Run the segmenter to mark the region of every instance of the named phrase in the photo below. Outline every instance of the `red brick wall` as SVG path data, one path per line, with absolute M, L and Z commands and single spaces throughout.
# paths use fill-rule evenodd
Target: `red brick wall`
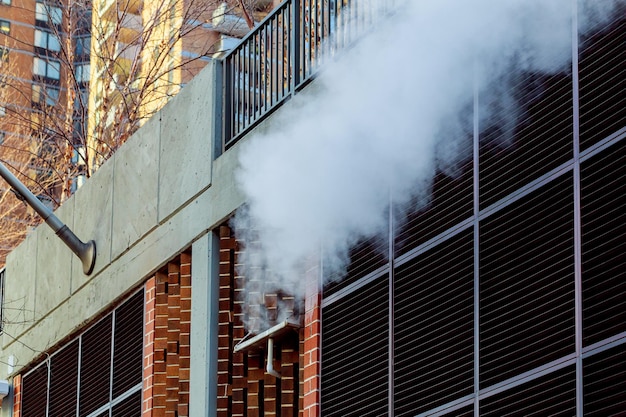
M 183 253 L 168 264 L 146 283 L 146 330 L 144 354 L 144 407 L 142 417 L 184 417 L 189 415 L 190 332 L 191 322 L 191 254 Z
M 22 395 L 21 390 L 21 382 L 22 378 L 21 375 L 18 375 L 13 378 L 13 417 L 21 417 L 21 399 Z
M 321 357 L 321 295 L 318 284 L 319 267 L 313 267 L 307 273 L 304 324 L 304 362 L 303 366 L 304 370 L 304 390 L 303 417 L 316 417 L 320 416 L 320 393 Z
M 143 394 L 142 417 L 149 417 L 153 415 L 154 399 L 154 370 L 155 366 L 154 362 L 155 350 L 156 296 L 156 278 L 152 277 L 145 283 L 145 313 L 144 336 L 144 357 L 143 380 Z
M 266 352 L 265 347 L 251 351 L 234 353 L 233 348 L 248 332 L 243 323 L 248 322 L 254 328 L 260 326 L 261 322 L 275 320 L 278 316 L 279 300 L 282 308 L 293 309 L 295 302 L 294 298 L 275 292 L 264 292 L 262 282 L 248 282 L 247 290 L 243 291 L 246 277 L 237 274 L 238 249 L 242 242 L 237 242 L 231 229 L 225 225 L 219 228 L 220 236 L 220 276 L 218 352 L 218 417 L 255 417 L 266 416 L 301 417 L 303 400 L 303 342 L 304 330 L 294 331 L 275 341 L 273 366 L 283 377 L 279 379 L 265 373 Z M 254 320 L 261 314 L 266 314 L 262 320 Z

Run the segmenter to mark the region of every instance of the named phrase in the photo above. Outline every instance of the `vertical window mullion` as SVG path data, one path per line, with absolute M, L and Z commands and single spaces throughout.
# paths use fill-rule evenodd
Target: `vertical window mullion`
M 473 332 L 474 342 L 474 397 L 473 401 L 474 405 L 474 416 L 479 417 L 479 402 L 478 397 L 480 386 L 480 370 L 479 366 L 480 352 L 480 347 L 479 343 L 480 337 L 480 306 L 479 302 L 480 298 L 480 289 L 479 285 L 480 281 L 479 256 L 480 252 L 479 241 L 479 213 L 480 209 L 479 192 L 479 138 L 480 136 L 479 115 L 478 65 L 474 65 L 473 115 L 473 215 L 474 219 L 473 224 L 473 239 L 474 279 L 473 300 L 474 308 L 473 312 L 474 326 Z
M 115 336 L 116 310 L 113 310 L 112 314 L 111 333 L 111 345 L 110 366 L 110 370 L 109 393 L 109 417 L 111 414 L 112 409 L 111 405 L 113 400 L 113 377 L 115 354 Z
M 394 310 L 394 301 L 395 295 L 394 276 L 395 244 L 393 210 L 393 198 L 390 185 L 389 200 L 389 229 L 388 240 L 389 250 L 388 254 L 389 264 L 388 292 L 389 326 L 388 335 L 389 341 L 388 350 L 389 371 L 388 390 L 388 414 L 390 417 L 394 416 L 394 407 L 395 409 L 394 398 L 395 394 L 394 387 L 395 384 L 394 379 L 395 368 L 394 363 L 395 359 L 394 354 L 395 347 L 394 342 L 395 337 L 394 326 L 395 319 Z
M 578 0 L 572 0 L 572 20 L 571 24 L 572 46 L 572 90 L 573 132 L 573 157 L 574 161 L 573 172 L 574 222 L 574 275 L 575 283 L 574 287 L 575 295 L 574 299 L 575 305 L 575 341 L 576 363 L 576 417 L 583 417 L 583 373 L 582 350 L 583 327 L 582 322 L 582 242 L 581 235 L 582 231 L 581 216 L 581 183 L 580 179 L 581 171 L 580 163 L 579 110 L 579 74 L 578 61 L 579 57 L 578 44 Z

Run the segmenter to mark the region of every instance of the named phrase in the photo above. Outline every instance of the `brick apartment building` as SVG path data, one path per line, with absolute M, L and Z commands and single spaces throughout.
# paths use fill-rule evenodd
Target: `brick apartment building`
M 81 237 L 96 240 L 98 251 L 93 275 L 85 276 L 76 260 L 48 229 L 41 227 L 10 255 L 5 273 L 4 330 L 0 360 L 10 366 L 4 374 L 12 390 L 3 400 L 1 416 L 26 417 L 65 415 L 96 416 L 379 416 L 620 415 L 626 411 L 626 291 L 624 277 L 626 118 L 625 91 L 626 17 L 623 7 L 582 35 L 572 30 L 572 70 L 553 74 L 526 73 L 513 85 L 515 98 L 524 110 L 511 141 L 501 141 L 502 129 L 473 129 L 465 144 L 469 154 L 456 177 L 437 172 L 430 205 L 411 214 L 401 228 L 390 228 L 389 239 L 365 239 L 353 248 L 346 278 L 319 289 L 324 264 L 313 261 L 304 277 L 306 292 L 302 301 L 241 273 L 242 251 L 247 244 L 230 219 L 247 202 L 234 183 L 242 144 L 258 133 L 281 129 L 276 116 L 292 108 L 291 101 L 276 109 L 272 106 L 298 91 L 304 100 L 316 94 L 315 81 L 309 82 L 312 61 L 306 61 L 291 87 L 276 81 L 277 74 L 245 96 L 241 94 L 243 76 L 256 72 L 245 59 L 249 47 L 284 59 L 287 46 L 265 48 L 262 36 L 251 35 L 223 61 L 211 63 L 122 147 L 56 214 Z M 258 30 L 281 30 L 284 17 L 297 15 L 286 1 Z M 250 325 L 261 315 L 268 321 L 264 326 Z M 260 95 L 267 88 L 277 94 Z

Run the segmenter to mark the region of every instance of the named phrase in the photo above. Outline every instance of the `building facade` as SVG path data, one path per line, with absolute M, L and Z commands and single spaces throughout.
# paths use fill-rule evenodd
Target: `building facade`
M 380 416 L 619 415 L 626 411 L 626 290 L 624 282 L 624 159 L 626 155 L 626 108 L 624 104 L 626 15 L 622 2 L 612 15 L 582 33 L 572 26 L 570 70 L 549 74 L 529 71 L 515 77 L 511 86 L 519 113 L 512 128 L 505 113 L 478 127 L 483 96 L 474 96 L 469 134 L 461 140 L 465 156 L 454 173 L 436 172 L 430 203 L 401 217 L 390 216 L 387 238 L 364 239 L 352 248 L 346 277 L 320 288 L 325 266 L 314 253 L 304 276 L 304 299 L 297 299 L 268 282 L 246 274 L 244 249 L 255 243 L 231 217 L 247 203 L 235 180 L 242 148 L 257 135 L 282 129 L 280 116 L 300 108 L 289 97 L 312 101 L 319 92 L 313 79 L 315 54 L 299 54 L 282 41 L 267 44 L 288 16 L 307 16 L 316 28 L 298 32 L 312 41 L 327 28 L 322 17 L 311 19 L 312 3 L 323 11 L 322 2 L 285 2 L 258 30 L 222 61 L 212 62 L 157 113 L 56 213 L 80 236 L 98 243 L 95 271 L 88 277 L 51 231 L 40 227 L 10 256 L 5 273 L 5 305 L 20 305 L 3 311 L 2 361 L 11 365 L 5 374 L 12 391 L 2 402 L 2 415 L 18 417 L 55 415 L 116 416 Z M 277 65 L 256 69 L 248 51 L 265 51 Z M 258 83 L 246 93 L 246 77 Z

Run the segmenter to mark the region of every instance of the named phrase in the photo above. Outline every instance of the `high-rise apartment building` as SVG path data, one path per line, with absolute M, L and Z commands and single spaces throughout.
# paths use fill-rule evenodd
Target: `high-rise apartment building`
M 0 157 L 42 199 L 54 207 L 71 192 L 80 173 L 80 164 L 73 153 L 75 145 L 83 135 L 88 85 L 90 29 L 91 12 L 89 2 L 73 2 L 34 0 L 16 1 L 4 0 L 0 5 Z M 7 193 L 6 187 L 1 185 L 3 226 L 4 237 L 0 247 L 0 264 L 4 263 L 4 254 L 27 233 L 24 224 L 36 223 L 37 219 L 30 216 L 24 205 Z M 59 165 L 60 160 L 68 163 Z

